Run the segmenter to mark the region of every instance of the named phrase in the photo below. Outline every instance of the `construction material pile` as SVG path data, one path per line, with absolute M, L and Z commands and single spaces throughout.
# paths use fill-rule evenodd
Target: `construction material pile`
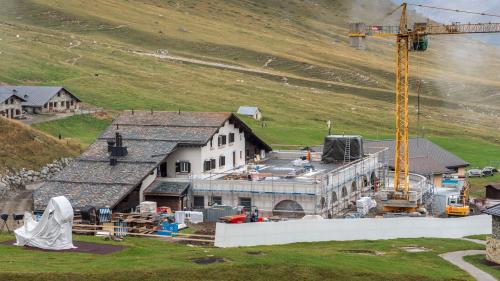
M 368 214 L 370 209 L 374 208 L 377 206 L 376 201 L 372 199 L 369 197 L 362 197 L 356 201 L 356 203 L 357 213 L 358 213 L 363 216 Z

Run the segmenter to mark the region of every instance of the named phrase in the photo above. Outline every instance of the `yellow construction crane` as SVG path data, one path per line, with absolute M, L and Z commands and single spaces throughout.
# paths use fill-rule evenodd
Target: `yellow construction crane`
M 487 23 L 465 24 L 455 23 L 447 25 L 445 24 L 415 23 L 412 29 L 408 28 L 407 8 L 408 4 L 404 3 L 391 12 L 390 15 L 401 8 L 402 10 L 399 26 L 393 26 L 373 25 L 367 26 L 362 23 L 354 23 L 350 25 L 350 32 L 351 44 L 355 47 L 360 47 L 363 41 L 367 36 L 388 37 L 396 37 L 397 58 L 396 71 L 396 108 L 395 112 L 396 130 L 396 136 L 394 166 L 394 190 L 389 194 L 388 203 L 384 208 L 389 211 L 397 211 L 414 210 L 418 207 L 413 204 L 407 204 L 410 199 L 409 164 L 408 147 L 408 126 L 409 122 L 408 115 L 409 69 L 409 51 L 425 51 L 428 46 L 428 35 L 437 35 L 465 34 L 476 33 L 496 33 L 500 32 L 500 23 Z M 496 17 L 500 16 L 483 13 L 479 13 L 421 5 L 413 5 L 421 7 L 453 11 Z

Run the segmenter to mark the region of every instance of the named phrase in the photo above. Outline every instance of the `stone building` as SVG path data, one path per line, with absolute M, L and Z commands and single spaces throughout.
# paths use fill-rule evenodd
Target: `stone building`
M 485 210 L 484 212 L 492 216 L 492 235 L 490 239 L 488 239 L 486 246 L 486 259 L 490 261 L 495 263 L 500 264 L 500 204 L 499 204 Z
M 195 178 L 202 179 L 214 174 L 228 172 L 235 170 L 257 155 L 264 155 L 272 149 L 253 133 L 251 129 L 232 113 L 198 112 L 150 112 L 126 111 L 116 118 L 113 122 L 87 150 L 50 182 L 45 183 L 34 195 L 35 209 L 44 209 L 51 196 L 66 195 L 75 209 L 90 205 L 101 207 L 108 206 L 117 211 L 126 211 L 136 207 L 146 196 L 148 200 L 154 199 L 161 204 L 168 204 L 172 203 L 171 207 L 178 210 L 187 204 L 185 183 Z M 125 147 L 126 154 L 114 157 L 109 142 Z
M 51 197 L 65 195 L 76 210 L 90 204 L 97 208 L 107 206 L 118 212 L 130 211 L 143 201 L 156 201 L 159 206 L 167 206 L 175 210 L 186 208 L 201 209 L 216 204 L 221 205 L 255 207 L 267 215 L 298 217 L 308 214 L 317 214 L 327 217 L 333 216 L 350 205 L 362 196 L 368 195 L 376 189 L 382 173 L 378 152 L 367 155 L 361 155 L 359 159 L 348 163 L 341 162 L 321 163 L 321 152 L 293 151 L 274 151 L 233 113 L 196 112 L 150 112 L 126 111 L 119 115 L 113 122 L 86 151 L 51 180 L 34 192 L 34 210 L 43 210 Z
M 22 103 L 22 107 L 24 111 L 31 113 L 62 112 L 67 112 L 79 109 L 81 100 L 72 93 L 63 87 L 57 86 L 58 87 L 44 86 L 0 86 L 0 92 L 5 93 L 12 93 L 24 99 Z
M 4 91 L 0 90 L 0 117 L 10 118 L 12 119 L 21 117 L 23 113 L 22 106 L 22 102 L 26 101 L 25 100 L 16 94 L 12 92 L 8 91 Z
M 262 114 L 259 108 L 254 106 L 240 106 L 237 113 L 241 115 L 247 116 L 252 118 L 256 120 L 261 120 L 262 118 Z

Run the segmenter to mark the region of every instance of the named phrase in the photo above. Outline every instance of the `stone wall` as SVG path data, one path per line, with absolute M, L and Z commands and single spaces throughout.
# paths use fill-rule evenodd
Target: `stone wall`
M 500 264 L 500 217 L 498 216 L 493 216 L 492 223 L 492 237 L 487 241 L 486 252 L 486 259 L 490 261 L 495 263 Z
M 6 192 L 13 189 L 24 189 L 25 185 L 47 180 L 51 178 L 60 171 L 73 160 L 70 158 L 61 158 L 63 159 L 56 160 L 49 164 L 48 164 L 38 171 L 30 170 L 23 168 L 16 172 L 5 175 L 0 175 L 0 200 Z

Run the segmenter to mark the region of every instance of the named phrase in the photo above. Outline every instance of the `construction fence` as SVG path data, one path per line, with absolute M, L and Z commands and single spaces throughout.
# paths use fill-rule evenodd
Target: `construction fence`
M 487 234 L 492 234 L 492 220 L 490 215 L 480 215 L 460 218 L 409 217 L 389 218 L 336 219 L 298 220 L 275 222 L 239 224 L 232 224 L 216 223 L 215 247 L 228 247 L 251 246 L 284 244 L 302 242 L 333 241 L 366 240 L 378 240 L 402 238 L 419 238 L 423 237 L 434 238 L 459 238 L 470 235 Z

